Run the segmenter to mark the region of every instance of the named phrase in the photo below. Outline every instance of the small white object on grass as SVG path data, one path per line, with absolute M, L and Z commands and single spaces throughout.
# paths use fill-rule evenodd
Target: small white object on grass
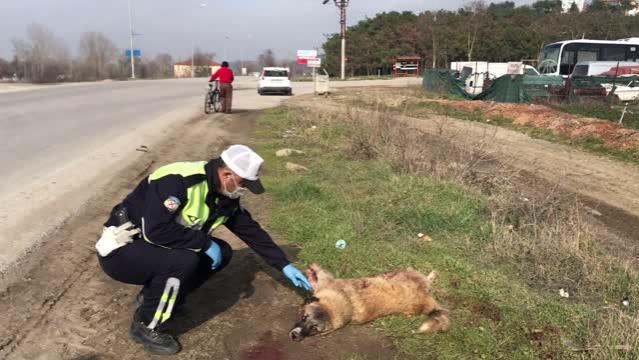
M 561 297 L 568 298 L 570 297 L 569 293 L 562 288 L 559 290 L 559 294 Z
M 309 169 L 301 165 L 289 162 L 287 162 L 285 166 L 287 170 L 292 171 L 290 172 L 306 171 Z
M 299 150 L 298 150 L 286 148 L 283 149 L 277 150 L 275 154 L 278 157 L 285 157 L 290 156 L 294 154 L 303 154 L 303 152 Z
M 432 239 L 431 237 L 427 235 L 422 233 L 418 233 L 417 235 L 419 239 L 423 240 L 424 241 L 428 241 L 428 242 L 432 241 Z
M 343 239 L 341 239 L 337 241 L 335 245 L 337 249 L 344 249 L 347 245 L 346 241 Z

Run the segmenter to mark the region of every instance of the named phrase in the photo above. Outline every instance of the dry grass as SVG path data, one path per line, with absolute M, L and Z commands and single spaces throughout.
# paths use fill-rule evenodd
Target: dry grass
M 300 129 L 316 125 L 323 136 L 307 137 L 307 141 L 327 147 L 335 148 L 334 138 L 347 132 L 347 141 L 337 145 L 351 157 L 358 159 L 380 159 L 391 163 L 399 173 L 427 176 L 458 184 L 484 194 L 488 197 L 493 236 L 485 250 L 517 268 L 529 285 L 554 290 L 565 289 L 575 298 L 598 304 L 608 299 L 619 299 L 623 294 L 638 297 L 639 291 L 636 282 L 639 276 L 630 265 L 608 255 L 598 247 L 581 203 L 573 196 L 561 193 L 558 189 L 545 187 L 531 192 L 529 179 L 504 161 L 506 155 L 487 152 L 486 145 L 494 135 L 488 132 L 479 138 L 449 131 L 445 120 L 439 120 L 437 137 L 417 129 L 400 125 L 395 117 L 396 111 L 389 111 L 386 103 L 377 103 L 371 106 L 374 111 L 362 111 L 352 108 L 323 115 L 293 112 Z M 636 314 L 628 315 L 624 309 L 608 311 L 604 316 L 595 316 L 596 321 L 587 324 L 592 327 L 587 342 L 594 345 L 585 352 L 584 358 L 623 358 L 628 355 L 614 347 L 629 344 L 636 347 L 639 336 Z M 398 102 L 404 104 L 407 98 L 401 97 Z

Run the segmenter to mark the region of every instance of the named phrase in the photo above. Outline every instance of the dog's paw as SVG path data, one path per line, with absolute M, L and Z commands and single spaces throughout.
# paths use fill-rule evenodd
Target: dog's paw
M 434 271 L 431 271 L 426 278 L 429 284 L 430 285 L 436 281 L 439 276 L 438 272 Z
M 418 330 L 419 333 L 429 333 L 433 331 L 432 326 L 433 325 L 429 322 L 424 322 L 426 323 L 422 324 Z

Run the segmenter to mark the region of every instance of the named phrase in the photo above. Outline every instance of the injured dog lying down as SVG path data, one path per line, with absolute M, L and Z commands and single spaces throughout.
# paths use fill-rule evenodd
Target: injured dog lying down
M 333 332 L 351 322 L 361 324 L 386 315 L 395 314 L 413 315 L 420 314 L 430 314 L 430 319 L 421 325 L 417 332 L 428 333 L 447 330 L 449 326 L 448 312 L 432 297 L 430 289 L 437 276 L 437 272 L 432 272 L 427 276 L 411 268 L 387 273 L 373 277 L 346 279 L 336 279 L 333 275 L 316 264 L 312 264 L 307 271 L 307 276 L 314 289 L 314 296 L 304 301 L 301 311 L 301 318 L 289 334 L 292 340 L 299 341 L 308 336 Z

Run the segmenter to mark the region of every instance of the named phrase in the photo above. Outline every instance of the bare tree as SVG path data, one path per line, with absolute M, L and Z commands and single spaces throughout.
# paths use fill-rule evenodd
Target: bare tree
M 257 60 L 261 67 L 271 67 L 275 66 L 276 62 L 273 50 L 269 49 L 268 49 L 263 52 L 263 53 L 259 55 Z
M 11 39 L 14 49 L 15 56 L 14 61 L 15 61 L 16 73 L 18 79 L 29 79 L 32 77 L 29 75 L 30 61 L 30 45 L 26 41 L 18 39 Z
M 173 60 L 170 54 L 159 54 L 153 60 L 144 59 L 140 62 L 141 66 L 141 76 L 148 78 L 168 78 L 173 76 Z
M 42 25 L 34 23 L 29 26 L 27 30 L 28 37 L 31 43 L 31 47 L 30 51 L 33 81 L 38 82 L 50 82 L 58 80 L 65 75 L 70 59 L 69 52 L 62 40 L 58 38 L 48 29 Z
M 482 0 L 473 0 L 464 7 L 464 10 L 468 13 L 469 19 L 466 25 L 467 27 L 467 51 L 468 61 L 472 61 L 473 50 L 477 37 L 478 32 L 483 23 L 482 19 L 486 6 L 485 2 Z
M 158 54 L 155 59 L 155 63 L 157 64 L 158 70 L 158 77 L 164 78 L 168 78 L 173 77 L 173 59 L 171 55 L 166 53 Z
M 195 68 L 195 77 L 205 77 L 210 75 L 210 66 L 214 63 L 214 59 L 216 54 L 212 52 L 206 53 L 208 52 L 202 52 L 198 47 L 194 53 L 193 61 Z
M 80 53 L 81 61 L 84 66 L 89 79 L 98 80 L 104 79 L 108 73 L 108 67 L 116 60 L 117 56 L 118 50 L 112 41 L 103 34 L 99 32 L 87 32 L 82 35 L 80 41 Z
M 0 58 L 0 79 L 2 79 L 11 78 L 15 72 L 14 64 L 4 59 Z
M 51 82 L 64 80 L 68 73 L 71 62 L 68 50 L 62 40 L 58 38 L 49 30 L 43 26 L 35 23 L 28 26 L 27 31 L 29 42 L 18 39 L 12 39 L 17 60 L 23 70 L 22 75 L 27 79 L 36 82 Z

